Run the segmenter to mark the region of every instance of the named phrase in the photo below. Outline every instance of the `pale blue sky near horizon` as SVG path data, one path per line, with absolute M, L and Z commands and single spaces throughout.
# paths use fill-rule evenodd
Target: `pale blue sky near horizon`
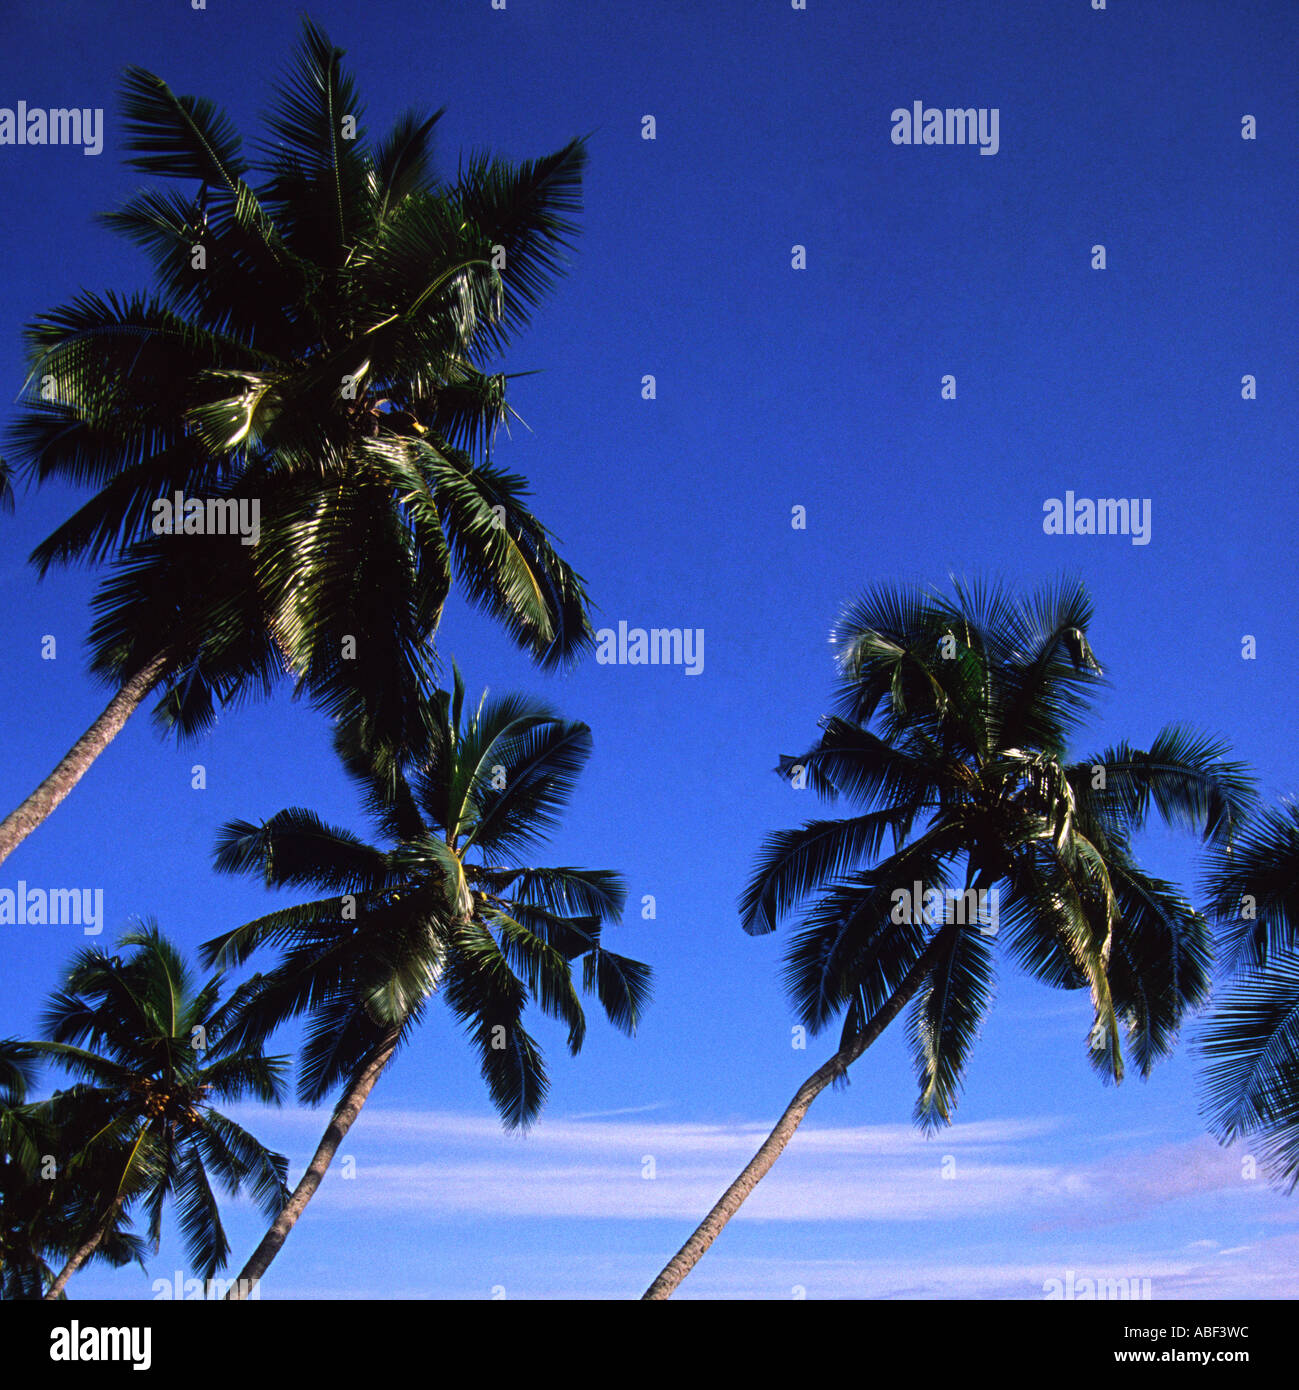
M 632 907 L 608 943 L 655 966 L 655 1000 L 635 1041 L 615 1033 L 593 1010 L 583 1055 L 569 1059 L 557 1026 L 535 1018 L 553 1077 L 548 1109 L 527 1138 L 501 1133 L 467 1043 L 439 1008 L 382 1081 L 345 1146 L 356 1177 L 332 1172 L 267 1277 L 264 1297 L 626 1297 L 640 1294 L 745 1160 L 838 1032 L 795 1049 L 778 971 L 786 934 L 747 938 L 734 906 L 762 837 L 823 810 L 772 775 L 778 757 L 810 744 L 832 688 L 829 630 L 842 603 L 877 581 L 995 575 L 1023 588 L 1078 573 L 1096 603 L 1092 642 L 1111 679 L 1082 752 L 1183 720 L 1229 738 L 1270 799 L 1299 792 L 1292 732 L 1297 307 L 1290 232 L 1297 209 L 1299 10 L 1289 3 L 1125 0 L 954 6 L 929 0 L 603 4 L 322 0 L 305 8 L 348 53 L 373 135 L 409 106 L 448 107 L 437 137 L 442 169 L 474 149 L 531 158 L 591 132 L 584 212 L 571 267 L 508 354 L 519 415 L 496 457 L 531 480 L 536 511 L 589 584 L 601 624 L 704 629 L 705 670 L 584 664 L 559 677 L 536 672 L 482 617 L 451 604 L 438 643 L 474 690 L 528 689 L 593 727 L 595 751 L 551 858 L 624 872 Z M 1299 1241 L 1295 1201 L 1242 1176 L 1241 1156 L 1204 1137 L 1191 1035 L 1147 1082 L 1104 1088 L 1087 1065 L 1088 999 L 1046 990 L 1006 962 L 952 1130 L 926 1140 L 909 1123 L 915 1092 L 902 1028 L 896 1025 L 813 1114 L 758 1192 L 679 1291 L 688 1297 L 1036 1297 L 1063 1272 L 1151 1279 L 1154 1297 L 1293 1297 Z M 80 291 L 147 286 L 142 257 L 92 222 L 141 182 L 122 162 L 118 77 L 133 63 L 230 110 L 248 143 L 298 37 L 298 7 L 228 0 L 148 6 L 61 2 L 0 11 L 0 105 L 105 107 L 105 151 L 0 146 L 0 380 L 19 393 L 22 325 Z M 257 885 L 210 871 L 217 826 L 299 804 L 361 831 L 357 798 L 331 758 L 325 719 L 284 691 L 227 713 L 209 736 L 178 749 L 135 718 L 62 807 L 0 869 L 0 886 L 102 886 L 108 946 L 134 915 L 152 917 L 187 950 L 273 905 Z M 107 700 L 83 669 L 93 574 L 61 571 L 38 583 L 25 556 L 76 504 L 69 488 L 25 492 L 0 524 L 0 799 L 8 810 L 45 774 Z M 74 928 L 0 926 L 0 1035 L 30 1033 L 60 969 L 85 940 Z M 1043 534 L 1043 501 L 1069 492 L 1151 499 L 1151 541 Z M 913 103 L 999 109 L 999 151 L 892 144 L 890 112 Z M 170 1233 L 147 1272 L 85 1270 L 71 1296 L 145 1298 L 186 1263 Z M 328 1116 L 291 1107 L 248 1119 L 300 1172 Z M 1150 871 L 1194 888 L 1196 847 L 1159 830 L 1142 840 Z M 256 1212 L 231 1204 L 232 1276 L 261 1234 Z

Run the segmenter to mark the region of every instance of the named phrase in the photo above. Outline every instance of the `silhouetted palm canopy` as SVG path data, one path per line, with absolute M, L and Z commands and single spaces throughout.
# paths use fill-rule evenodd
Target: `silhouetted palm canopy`
M 58 1092 L 51 1099 L 34 1101 L 28 1098 L 41 1057 L 33 1045 L 6 1039 L 0 1042 L 0 1300 L 41 1300 L 58 1272 L 51 1261 L 62 1265 L 96 1227 L 127 1174 L 128 1191 L 138 1196 L 141 1166 L 131 1169 L 129 1141 L 112 1142 L 103 1130 L 108 1117 L 100 1107 L 83 1104 L 76 1091 Z M 110 1221 L 91 1257 L 117 1268 L 133 1260 L 143 1264 L 146 1243 L 129 1232 L 129 1219 L 123 1209 Z
M 453 579 L 542 664 L 568 662 L 590 642 L 583 587 L 524 504 L 524 480 L 490 464 L 490 438 L 506 416 L 506 378 L 491 365 L 558 273 L 580 201 L 583 143 L 520 164 L 475 155 L 447 182 L 434 173 L 430 142 L 439 114 L 406 113 L 382 139 L 367 142 L 359 96 L 336 47 L 308 20 L 296 65 L 278 86 L 268 120 L 269 138 L 250 159 L 230 118 L 207 98 L 175 95 L 162 79 L 134 67 L 125 74 L 126 146 L 134 169 L 167 183 L 141 191 L 102 221 L 146 252 L 158 282 L 151 294 L 83 293 L 27 330 L 32 374 L 12 438 L 25 475 L 95 488 L 94 495 L 33 552 L 35 564 L 118 561 L 98 599 L 92 664 L 119 684 L 165 654 L 156 719 L 185 733 L 205 727 L 219 704 L 268 686 L 286 668 L 334 714 L 360 711 L 376 728 L 397 736 L 428 687 L 423 664 Z M 155 535 L 153 503 L 181 491 L 185 497 L 259 501 L 261 540 L 252 547 L 229 535 Z
M 34 1166 L 40 1147 L 29 1138 L 26 1105 L 38 1071 L 40 1057 L 30 1045 L 15 1039 L 0 1039 L 0 1144 L 5 1155 L 13 1155 Z
M 268 1214 L 278 1210 L 286 1196 L 287 1160 L 269 1150 L 213 1104 L 250 1097 L 277 1104 L 283 1095 L 287 1058 L 266 1057 L 260 1047 L 240 1039 L 229 1023 L 257 986 L 255 981 L 235 989 L 223 1003 L 219 974 L 198 987 L 177 951 L 152 923 L 124 935 L 119 944 L 131 954 L 109 956 L 92 947 L 77 954 L 42 1020 L 49 1040 L 29 1044 L 82 1082 L 56 1097 L 67 1110 L 96 1119 L 95 1141 L 76 1151 L 112 1181 L 105 1206 L 120 1198 L 125 1208 L 140 1200 L 148 1217 L 148 1239 L 157 1247 L 166 1203 L 172 1201 L 195 1275 L 210 1279 L 230 1253 L 213 1188 L 213 1178 L 233 1197 L 246 1189 Z
M 40 1300 L 55 1275 L 47 1257 L 67 1254 L 75 1242 L 77 1232 L 70 1229 L 54 1202 L 53 1184 L 42 1180 L 36 1167 L 23 1165 L 10 1150 L 5 1139 L 0 1138 L 0 1300 Z
M 52 1184 L 41 1180 L 40 1167 L 46 1134 L 36 1107 L 27 1103 L 37 1073 L 37 1056 L 29 1046 L 11 1038 L 0 1040 L 0 1300 L 40 1299 L 53 1274 L 45 1258 L 60 1237 L 58 1213 L 52 1212 Z
M 844 1047 L 897 989 L 926 948 L 931 962 L 910 1007 L 909 1027 L 919 1085 L 916 1118 L 928 1127 L 949 1121 L 972 1045 L 992 999 L 997 940 L 1022 968 L 1054 988 L 1089 989 L 1096 1018 L 1088 1039 L 1091 1062 L 1106 1079 L 1122 1079 L 1124 1040 L 1142 1075 L 1170 1048 L 1184 1013 L 1207 996 L 1211 944 L 1206 923 L 1175 886 L 1146 874 L 1135 862 L 1132 839 L 1151 811 L 1221 842 L 1233 833 L 1253 795 L 1243 767 L 1223 761 L 1225 746 L 1178 726 L 1166 727 L 1144 751 L 1122 742 L 1083 758 L 1069 746 L 1089 715 L 1101 673 L 1086 636 L 1093 609 L 1081 584 L 1065 582 L 1023 600 L 992 586 L 955 585 L 954 596 L 880 586 L 847 608 L 835 632 L 841 671 L 835 713 L 822 721 L 823 737 L 806 755 L 781 758 L 781 773 L 831 799 L 852 799 L 861 811 L 845 819 L 815 820 L 769 837 L 741 906 L 745 930 L 764 933 L 801 906 L 805 915 L 786 955 L 785 980 L 802 1022 L 816 1032 L 842 1013 Z M 917 884 L 945 894 L 998 890 L 999 920 L 992 931 L 953 896 L 932 921 L 899 921 L 895 892 Z
M 241 1027 L 249 1037 L 263 1037 L 291 1016 L 308 1015 L 299 1084 L 302 1099 L 315 1103 L 342 1081 L 351 1085 L 393 1029 L 404 1045 L 434 993 L 440 994 L 471 1036 L 494 1104 L 509 1126 L 527 1125 L 540 1111 L 548 1086 L 542 1054 L 522 1022 L 529 1000 L 567 1026 L 569 1050 L 578 1052 L 587 1027 L 572 972 L 580 960 L 582 989 L 594 994 L 612 1024 L 633 1033 L 649 996 L 649 967 L 607 950 L 602 941 L 603 926 L 621 916 L 626 892 L 621 876 L 606 870 L 531 866 L 524 857 L 553 830 L 592 748 L 588 726 L 563 720 L 543 704 L 517 694 L 482 700 L 472 714 L 464 709 L 464 687 L 457 670 L 453 692 L 440 692 L 427 709 L 422 743 L 397 760 L 375 762 L 345 725 L 337 733 L 338 754 L 361 789 L 384 843 L 375 846 L 299 807 L 282 811 L 260 825 L 239 821 L 222 828 L 216 861 L 219 870 L 261 876 L 269 887 L 317 887 L 329 896 L 268 914 L 204 946 L 209 962 L 240 963 L 261 946 L 279 947 L 283 954 L 243 1013 Z
M 0 1040 L 0 1300 L 39 1300 L 54 1275 L 45 1256 L 68 1253 L 79 1237 L 79 1229 L 70 1230 L 52 1182 L 42 1179 L 41 1158 L 53 1147 L 39 1106 L 27 1101 L 38 1071 L 37 1053 L 27 1045 L 14 1039 Z
M 1212 855 L 1208 888 L 1211 910 L 1226 927 L 1223 963 L 1240 971 L 1215 1006 L 1200 1043 L 1207 1060 L 1208 1112 L 1212 1129 L 1225 1142 L 1245 1138 L 1261 1140 L 1260 1154 L 1273 1179 L 1292 1192 L 1299 1180 L 1299 805 L 1289 804 L 1265 809 L 1247 825 L 1229 849 Z

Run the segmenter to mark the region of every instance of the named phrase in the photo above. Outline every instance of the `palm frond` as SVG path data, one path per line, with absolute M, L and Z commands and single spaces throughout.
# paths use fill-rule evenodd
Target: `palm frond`
M 950 1122 L 967 1061 L 992 998 L 993 960 L 989 938 L 970 926 L 948 924 L 939 928 L 940 951 L 926 980 L 911 1006 L 909 1028 L 919 1087 L 914 1117 L 925 1128 L 932 1131 Z
M 1256 1141 L 1264 1163 L 1273 1178 L 1291 1192 L 1299 1181 L 1299 959 L 1278 958 L 1265 968 L 1250 968 L 1238 977 L 1215 1008 L 1199 1045 L 1206 1060 L 1207 1114 L 1211 1129 L 1224 1143 L 1244 1139 Z

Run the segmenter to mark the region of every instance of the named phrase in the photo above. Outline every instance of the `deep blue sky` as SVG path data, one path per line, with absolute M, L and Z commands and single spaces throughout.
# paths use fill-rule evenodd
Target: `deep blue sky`
M 621 869 L 634 902 L 655 895 L 656 921 L 631 913 L 610 944 L 656 966 L 656 1001 L 639 1039 L 627 1041 L 597 1021 L 575 1062 L 543 1021 L 554 1085 L 546 1117 L 527 1141 L 500 1135 L 468 1048 L 439 1010 L 381 1085 L 348 1146 L 358 1177 L 331 1178 L 276 1264 L 265 1295 L 636 1295 L 677 1247 L 832 1041 L 795 1052 L 777 974 L 783 939 L 745 937 L 734 904 L 762 835 L 817 812 L 769 770 L 812 740 L 833 676 L 827 635 L 841 602 L 875 581 L 983 573 L 1026 587 L 1067 571 L 1083 575 L 1097 604 L 1092 641 L 1112 680 L 1093 730 L 1096 747 L 1183 719 L 1229 737 L 1272 796 L 1293 794 L 1296 295 L 1293 273 L 1299 13 L 1291 3 L 1002 3 L 673 3 L 375 0 L 366 8 L 323 0 L 309 11 L 349 53 L 373 134 L 409 105 L 449 108 L 438 130 L 443 168 L 471 149 L 530 158 L 592 131 L 581 240 L 570 271 L 508 356 L 520 416 L 497 458 L 532 480 L 535 508 L 588 581 L 604 622 L 704 628 L 706 670 L 585 666 L 562 678 L 539 675 L 482 619 L 453 606 L 439 641 L 475 689 L 531 689 L 592 726 L 597 749 L 553 859 Z M 1295 1209 L 1201 1136 L 1193 1061 L 1184 1048 L 1150 1080 L 1105 1091 L 1087 1067 L 1087 999 L 1049 993 L 1005 968 L 953 1131 L 927 1143 L 907 1129 L 914 1090 L 900 1028 L 860 1063 L 850 1090 L 825 1096 L 763 1190 L 705 1260 L 682 1294 L 1032 1296 L 1065 1270 L 1152 1278 L 1155 1295 L 1294 1292 Z M 130 290 L 148 283 L 141 257 L 91 222 L 138 185 L 122 162 L 117 79 L 133 63 L 223 104 L 250 140 L 297 38 L 297 10 L 246 0 L 4 7 L 0 105 L 105 107 L 105 152 L 0 146 L 0 380 L 19 392 L 22 324 L 83 288 Z M 210 737 L 178 751 L 137 718 L 63 806 L 0 870 L 0 886 L 102 886 L 110 940 L 134 914 L 153 916 L 187 949 L 271 906 L 263 892 L 209 871 L 216 826 L 300 803 L 362 829 L 352 790 L 330 760 L 324 720 L 282 692 L 273 702 L 229 713 Z M 51 487 L 1 521 L 0 799 L 7 810 L 44 775 L 107 699 L 82 665 L 92 576 L 60 572 L 39 585 L 24 557 L 77 500 Z M 0 1034 L 32 1032 L 42 998 L 81 939 L 75 928 L 0 928 Z M 891 144 L 890 111 L 913 103 L 999 108 L 1000 152 Z M 1152 541 L 1043 535 L 1042 503 L 1064 494 L 1150 498 Z M 326 1117 L 254 1114 L 249 1123 L 303 1164 Z M 1144 845 L 1151 871 L 1192 883 L 1192 847 L 1155 834 Z M 146 1278 L 90 1271 L 73 1293 L 148 1297 Z M 254 1212 L 231 1210 L 236 1269 L 260 1230 Z M 168 1240 L 149 1280 L 184 1267 Z M 189 789 L 193 763 L 207 766 L 207 791 Z M 1258 376 L 1258 400 L 1241 400 L 1243 374 Z M 58 660 L 39 659 L 44 634 L 58 637 Z

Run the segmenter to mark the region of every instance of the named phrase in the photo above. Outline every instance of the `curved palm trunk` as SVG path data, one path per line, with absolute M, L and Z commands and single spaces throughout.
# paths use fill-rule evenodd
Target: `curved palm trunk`
M 0 825 L 0 864 L 35 829 L 39 826 L 66 797 L 159 681 L 168 664 L 168 658 L 160 653 L 121 686 L 100 715 L 44 780 Z
M 43 1296 L 43 1301 L 58 1301 L 67 1283 L 94 1253 L 105 1238 L 111 1228 L 114 1219 L 123 1204 L 120 1198 L 114 1201 L 103 1219 L 96 1228 L 93 1234 L 75 1250 L 49 1288 Z
M 700 1260 L 761 1179 L 767 1174 L 794 1134 L 816 1097 L 866 1051 L 919 989 L 937 952 L 941 933 L 928 944 L 897 989 L 850 1044 L 839 1051 L 802 1084 L 759 1150 L 644 1294 L 641 1301 L 666 1300 Z
M 274 1221 L 235 1282 L 225 1295 L 226 1300 L 240 1301 L 249 1295 L 286 1241 L 289 1234 L 319 1186 L 329 1165 L 395 1050 L 400 1036 L 400 1027 L 394 1027 L 382 1039 L 359 1077 L 343 1095 L 312 1159 L 289 1200 Z

